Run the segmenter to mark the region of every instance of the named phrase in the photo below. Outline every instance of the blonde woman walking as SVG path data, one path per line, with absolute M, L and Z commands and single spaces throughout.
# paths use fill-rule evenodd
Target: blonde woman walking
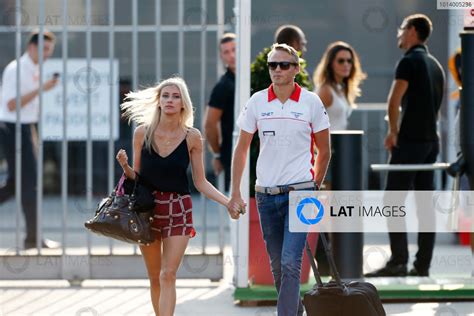
M 227 207 L 231 218 L 239 219 L 239 210 L 229 206 L 229 199 L 206 180 L 203 159 L 203 144 L 200 132 L 193 127 L 193 109 L 187 86 L 182 78 L 175 77 L 163 81 L 155 87 L 129 93 L 125 102 L 121 105 L 125 116 L 138 125 L 133 135 L 133 168 L 129 165 L 127 153 L 123 149 L 119 150 L 116 158 L 122 167 L 126 176 L 131 179 L 135 179 L 135 172 L 139 172 L 140 176 L 144 183 L 153 187 L 156 203 L 153 229 L 157 231 L 157 240 L 149 246 L 140 246 L 149 277 L 152 303 L 156 315 L 165 316 L 173 315 L 176 302 L 176 274 L 189 240 L 196 235 L 192 219 L 192 204 L 186 172 L 190 163 L 192 167 L 193 181 L 196 189 L 209 198 Z

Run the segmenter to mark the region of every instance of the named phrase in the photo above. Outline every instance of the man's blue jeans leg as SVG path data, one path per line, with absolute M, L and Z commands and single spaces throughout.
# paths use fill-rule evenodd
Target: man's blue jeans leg
M 278 295 L 277 311 L 279 316 L 289 316 L 302 315 L 304 309 L 300 297 L 300 277 L 303 251 L 306 240 L 306 233 L 289 233 L 289 218 L 288 214 L 289 200 L 289 194 L 272 195 L 268 195 L 256 192 L 256 197 L 263 236 L 270 259 L 271 268 Z

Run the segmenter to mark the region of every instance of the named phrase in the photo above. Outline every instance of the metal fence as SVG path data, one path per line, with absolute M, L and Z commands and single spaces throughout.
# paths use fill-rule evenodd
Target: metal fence
M 383 164 L 387 163 L 389 155 L 387 151 L 384 147 L 384 139 L 387 133 L 387 122 L 386 118 L 387 112 L 387 105 L 384 103 L 360 103 L 353 111 L 349 119 L 349 129 L 358 130 L 363 130 L 366 137 L 364 137 L 363 164 L 363 188 L 370 190 L 383 190 L 385 187 L 386 173 L 381 170 L 376 170 L 370 167 L 375 164 Z M 443 184 L 443 170 L 439 169 L 435 171 L 435 186 L 437 190 L 451 187 L 447 184 Z M 443 141 L 443 147 L 447 146 Z
M 75 144 L 68 139 L 68 120 L 62 120 L 62 137 L 53 139 L 44 138 L 45 131 L 41 120 L 38 126 L 37 187 L 37 201 L 38 226 L 37 249 L 22 250 L 21 177 L 21 167 L 16 168 L 16 187 L 15 202 L 11 201 L 0 206 L 2 220 L 1 233 L 1 243 L 3 263 L 0 267 L 1 279 L 42 279 L 57 278 L 75 280 L 94 278 L 132 278 L 145 277 L 145 270 L 136 246 L 130 246 L 110 240 L 106 242 L 84 231 L 82 223 L 94 213 L 95 204 L 101 197 L 94 187 L 95 180 L 93 170 L 95 161 L 92 119 L 94 107 L 106 105 L 95 104 L 92 99 L 94 87 L 93 74 L 93 35 L 106 36 L 107 41 L 99 44 L 107 47 L 107 58 L 109 62 L 109 110 L 108 139 L 101 141 L 106 150 L 100 154 L 107 157 L 107 191 L 113 190 L 116 178 L 115 153 L 119 145 L 113 138 L 114 130 L 120 119 L 113 112 L 118 106 L 113 97 L 119 83 L 113 61 L 119 58 L 116 53 L 116 38 L 118 33 L 131 33 L 131 43 L 123 43 L 131 52 L 131 89 L 135 90 L 142 84 L 139 80 L 139 61 L 141 54 L 138 49 L 139 34 L 150 34 L 154 38 L 155 60 L 155 82 L 163 78 L 163 65 L 162 51 L 167 44 L 163 40 L 163 34 L 174 34 L 177 38 L 177 68 L 174 72 L 186 78 L 185 48 L 199 54 L 199 97 L 193 97 L 199 115 L 203 116 L 209 83 L 215 83 L 222 72 L 222 66 L 219 60 L 212 60 L 212 66 L 208 56 L 208 37 L 213 39 L 215 51 L 220 36 L 232 27 L 224 19 L 224 0 L 212 0 L 215 9 L 215 23 L 209 23 L 208 0 L 193 1 L 196 6 L 185 9 L 185 0 L 178 0 L 176 12 L 164 12 L 162 0 L 154 0 L 154 24 L 141 26 L 138 22 L 138 0 L 127 1 L 131 18 L 130 25 L 117 25 L 115 19 L 117 7 L 117 0 L 105 0 L 108 20 L 100 25 L 92 24 L 94 14 L 92 0 L 84 0 L 85 23 L 81 25 L 72 25 L 69 20 L 71 5 L 78 6 L 71 0 L 55 1 L 53 5 L 62 5 L 62 24 L 48 25 L 46 21 L 47 0 L 38 0 L 37 25 L 23 6 L 22 0 L 16 0 L 13 6 L 7 10 L 14 18 L 12 25 L 0 25 L 0 33 L 15 34 L 15 51 L 17 63 L 21 56 L 22 37 L 38 26 L 40 34 L 39 51 L 40 119 L 45 106 L 43 88 L 45 66 L 42 61 L 44 42 L 42 35 L 46 28 L 56 34 L 60 40 L 62 65 L 61 104 L 63 118 L 68 118 L 68 78 L 70 63 L 70 53 L 69 47 L 78 33 L 85 35 L 85 97 L 87 122 L 85 132 L 85 191 L 80 196 L 70 196 L 68 186 L 70 147 Z M 217 279 L 222 277 L 222 257 L 225 238 L 224 231 L 227 221 L 223 210 L 200 196 L 200 202 L 195 201 L 196 228 L 200 234 L 199 238 L 191 242 L 178 276 L 189 278 L 195 277 Z M 55 142 L 60 149 L 60 196 L 44 197 L 44 143 Z M 62 250 L 41 249 L 41 240 L 45 232 L 42 222 L 46 223 L 46 232 L 62 240 Z M 16 166 L 21 166 L 22 153 L 20 112 L 17 106 L 16 141 Z M 200 34 L 200 47 L 186 47 L 185 34 Z M 164 25 L 161 18 L 170 14 L 176 14 L 178 23 L 174 25 Z M 17 77 L 17 105 L 20 100 L 20 70 L 18 66 Z M 212 221 L 212 234 L 214 245 L 209 244 L 209 221 Z M 217 212 L 219 216 L 207 216 L 208 212 Z M 31 21 L 25 21 L 25 17 L 29 17 Z M 219 187 L 223 187 L 221 177 Z

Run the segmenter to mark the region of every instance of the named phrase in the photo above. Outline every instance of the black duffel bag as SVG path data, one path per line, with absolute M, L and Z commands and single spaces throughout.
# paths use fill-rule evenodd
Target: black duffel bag
M 94 233 L 130 243 L 137 244 L 148 245 L 156 240 L 155 232 L 150 228 L 153 221 L 155 203 L 152 191 L 138 181 L 139 176 L 137 172 L 134 180 L 130 180 L 123 175 L 114 191 L 106 198 L 99 203 L 94 217 L 84 223 L 85 227 Z
M 385 316 L 386 314 L 375 286 L 370 283 L 366 282 L 353 281 L 349 282 L 342 282 L 335 265 L 330 246 L 326 240 L 324 234 L 320 234 L 321 240 L 326 251 L 327 257 L 335 280 L 324 284 L 321 279 L 319 272 L 316 266 L 310 249 L 308 243 L 306 243 L 306 251 L 317 283 L 313 288 L 304 295 L 303 302 L 308 316 L 317 316 L 321 315 L 328 316 Z

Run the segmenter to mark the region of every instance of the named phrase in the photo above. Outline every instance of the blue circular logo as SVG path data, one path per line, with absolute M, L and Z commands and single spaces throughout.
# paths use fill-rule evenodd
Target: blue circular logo
M 297 215 L 300 221 L 305 224 L 308 225 L 312 225 L 316 224 L 321 221 L 324 215 L 324 208 L 320 201 L 313 197 L 309 197 L 304 199 L 298 204 L 297 209 Z M 315 218 L 311 219 L 306 218 L 303 213 L 303 208 L 308 204 L 314 204 L 318 210 L 318 214 Z

